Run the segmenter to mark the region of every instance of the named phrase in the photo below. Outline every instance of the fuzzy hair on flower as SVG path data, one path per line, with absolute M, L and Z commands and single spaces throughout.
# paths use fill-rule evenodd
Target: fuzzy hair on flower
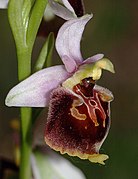
M 46 127 L 44 136 L 46 144 L 55 150 L 59 151 L 63 154 L 66 153 L 71 156 L 77 156 L 82 159 L 87 159 L 92 162 L 97 163 L 104 164 L 104 162 L 108 157 L 107 155 L 99 153 L 100 148 L 104 141 L 108 133 L 110 126 L 110 103 L 113 99 L 112 93 L 106 88 L 96 85 L 96 81 L 100 79 L 102 73 L 102 69 L 107 70 L 114 73 L 114 68 L 112 63 L 102 54 L 95 55 L 84 60 L 80 50 L 80 43 L 84 29 L 87 23 L 92 17 L 92 15 L 85 15 L 79 18 L 75 14 L 74 10 L 67 0 L 63 0 L 65 7 L 61 7 L 61 5 L 51 0 L 49 0 L 51 6 L 55 13 L 56 14 L 68 20 L 59 30 L 56 40 L 56 49 L 64 65 L 58 65 L 43 69 L 35 73 L 11 89 L 7 96 L 6 101 L 6 106 L 44 107 L 48 106 L 49 108 Z

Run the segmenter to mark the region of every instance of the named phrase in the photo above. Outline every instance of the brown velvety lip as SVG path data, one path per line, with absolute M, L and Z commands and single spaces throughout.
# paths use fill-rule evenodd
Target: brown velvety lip
M 92 90 L 96 93 L 97 93 L 98 98 L 100 101 L 100 103 L 106 114 L 105 125 L 103 125 L 103 120 L 101 115 L 99 111 L 95 109 L 95 111 L 97 118 L 98 126 L 95 125 L 95 124 L 89 116 L 87 107 L 83 104 L 80 103 L 76 108 L 80 114 L 84 114 L 86 115 L 86 119 L 82 120 L 77 119 L 76 117 L 71 114 L 71 110 L 72 106 L 74 100 L 78 100 L 77 96 L 73 95 L 73 93 L 62 87 L 60 87 L 56 89 L 52 92 L 50 105 L 49 110 L 48 118 L 46 126 L 45 135 L 45 140 L 48 145 L 52 148 L 57 151 L 59 151 L 63 154 L 66 153 L 72 156 L 77 156 L 82 159 L 88 159 L 93 162 L 98 162 L 103 164 L 102 161 L 108 158 L 107 156 L 103 154 L 99 154 L 99 150 L 101 146 L 107 135 L 110 126 L 109 111 L 109 102 L 102 101 L 100 98 L 100 95 L 98 95 L 98 91 L 94 90 L 92 85 Z

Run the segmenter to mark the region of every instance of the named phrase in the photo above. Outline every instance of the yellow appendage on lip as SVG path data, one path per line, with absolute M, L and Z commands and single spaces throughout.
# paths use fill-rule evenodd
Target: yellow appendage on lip
M 92 156 L 91 154 L 89 158 L 88 158 L 90 162 L 97 163 L 104 165 L 106 164 L 103 162 L 109 158 L 108 155 L 102 154 L 93 154 Z

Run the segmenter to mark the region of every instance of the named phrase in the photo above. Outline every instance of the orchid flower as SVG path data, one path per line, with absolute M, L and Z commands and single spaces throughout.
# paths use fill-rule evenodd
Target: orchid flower
M 11 89 L 7 96 L 6 101 L 6 106 L 45 107 L 49 107 L 47 122 L 45 130 L 45 143 L 55 150 L 59 151 L 63 154 L 66 153 L 72 156 L 77 156 L 82 159 L 87 159 L 92 162 L 103 164 L 108 157 L 106 154 L 99 154 L 100 148 L 104 141 L 108 133 L 110 125 L 110 103 L 113 99 L 113 95 L 109 90 L 95 84 L 100 78 L 102 73 L 102 69 L 104 69 L 114 73 L 114 68 L 111 62 L 102 54 L 98 54 L 83 60 L 80 49 L 80 41 L 86 24 L 92 17 L 92 15 L 87 15 L 77 18 L 68 2 L 66 7 L 73 13 L 74 18 L 71 17 L 59 30 L 56 40 L 56 49 L 64 65 L 60 65 L 54 66 L 38 71 Z M 68 17 L 64 12 L 59 15 Z

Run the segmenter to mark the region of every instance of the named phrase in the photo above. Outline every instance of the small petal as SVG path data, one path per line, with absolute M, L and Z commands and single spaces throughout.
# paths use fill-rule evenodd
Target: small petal
M 8 1 L 10 0 L 0 0 L 0 9 L 6 9 L 8 5 Z
M 92 15 L 86 15 L 80 18 L 76 18 L 65 23 L 64 24 L 60 29 L 58 33 L 58 35 L 56 41 L 56 48 L 58 53 L 62 60 L 63 56 L 67 56 L 71 59 L 75 60 L 77 64 L 77 65 L 81 64 L 83 59 L 80 50 L 80 43 L 83 31 L 86 24 L 92 17 Z
M 55 88 L 66 79 L 67 79 L 69 75 L 66 71 L 64 67 L 65 66 L 60 65 L 58 66 L 56 66 L 48 68 L 41 70 L 40 71 L 35 73 L 31 76 L 20 83 L 13 88 L 11 90 L 7 96 L 6 101 L 6 105 L 9 106 L 20 106 L 39 107 L 44 107 L 48 105 L 49 103 L 49 98 L 51 91 Z
M 83 60 L 83 64 L 88 64 L 93 63 L 103 58 L 104 56 L 104 54 L 97 54 L 93 56 L 88 58 L 84 61 Z
M 73 12 L 68 9 L 65 7 L 61 5 L 53 0 L 49 0 L 49 3 L 51 7 L 54 14 L 66 20 L 68 20 L 72 19 L 76 17 L 74 10 L 72 8 Z
M 77 68 L 77 65 L 74 59 L 71 59 L 67 56 L 63 56 L 62 59 L 63 62 L 67 71 L 70 73 L 74 72 Z

